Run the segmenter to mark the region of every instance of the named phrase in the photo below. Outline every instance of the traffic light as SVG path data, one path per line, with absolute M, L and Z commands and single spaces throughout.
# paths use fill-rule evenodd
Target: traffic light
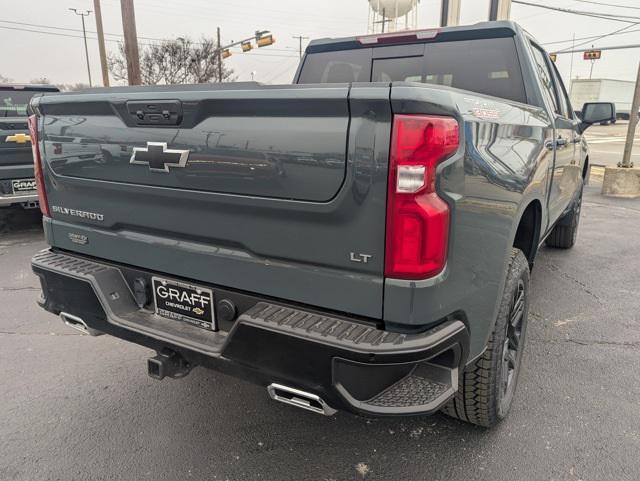
M 553 53 L 552 53 L 550 54 L 549 55 L 549 56 L 551 60 L 551 61 L 555 63 L 557 60 L 557 54 Z
M 224 60 L 232 55 L 232 52 L 228 49 L 223 49 L 221 55 Z
M 258 47 L 265 47 L 271 45 L 275 42 L 275 38 L 271 35 L 264 35 L 266 36 L 261 36 L 256 38 L 256 42 Z
M 247 52 L 253 49 L 253 46 L 250 41 L 245 41 L 247 42 L 242 42 L 241 47 L 243 52 Z
M 585 51 L 583 55 L 583 59 L 586 60 L 597 60 L 601 58 L 601 50 L 592 50 L 588 51 Z

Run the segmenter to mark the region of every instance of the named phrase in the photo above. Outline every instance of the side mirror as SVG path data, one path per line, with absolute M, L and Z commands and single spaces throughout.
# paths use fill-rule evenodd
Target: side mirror
M 584 132 L 588 127 L 596 123 L 607 122 L 615 122 L 616 118 L 616 113 L 615 104 L 610 102 L 589 102 L 584 104 L 582 110 L 580 118 L 582 119 L 579 128 L 580 132 Z

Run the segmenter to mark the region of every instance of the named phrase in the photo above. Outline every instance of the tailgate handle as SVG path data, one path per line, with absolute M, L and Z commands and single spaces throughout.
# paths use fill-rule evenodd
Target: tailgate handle
M 162 126 L 179 125 L 182 120 L 183 113 L 181 100 L 169 100 L 167 101 L 131 101 L 127 102 L 127 109 L 130 117 L 136 125 L 154 126 Z

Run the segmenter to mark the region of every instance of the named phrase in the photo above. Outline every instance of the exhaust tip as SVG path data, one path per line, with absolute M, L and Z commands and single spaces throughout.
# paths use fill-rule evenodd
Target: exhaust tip
M 61 312 L 60 317 L 65 325 L 84 334 L 87 334 L 91 336 L 98 336 L 103 334 L 102 332 L 91 328 L 87 326 L 83 319 L 79 317 L 65 312 Z
M 338 411 L 332 408 L 321 398 L 317 395 L 279 384 L 273 383 L 267 387 L 268 395 L 274 400 L 290 405 L 306 410 L 327 416 L 331 416 Z

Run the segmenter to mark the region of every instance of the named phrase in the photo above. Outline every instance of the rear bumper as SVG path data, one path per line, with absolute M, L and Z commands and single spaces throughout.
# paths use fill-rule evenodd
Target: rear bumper
M 40 277 L 43 293 L 40 305 L 54 314 L 66 313 L 81 319 L 87 327 L 160 351 L 169 349 L 179 354 L 191 364 L 213 368 L 267 386 L 276 384 L 302 390 L 316 395 L 332 408 L 372 415 L 393 415 L 426 414 L 436 411 L 454 395 L 458 384 L 458 372 L 464 365 L 468 355 L 468 332 L 463 322 L 451 319 L 425 332 L 414 334 L 388 332 L 374 324 L 243 294 L 236 319 L 219 331 L 211 331 L 156 316 L 149 307 L 139 308 L 127 282 L 128 268 L 48 250 L 35 255 L 32 262 L 33 271 Z M 216 299 L 229 294 L 227 290 L 211 285 Z
M 31 203 L 38 202 L 38 196 L 36 192 L 35 194 L 15 195 L 4 195 L 0 194 L 0 207 L 9 206 L 14 204 Z

